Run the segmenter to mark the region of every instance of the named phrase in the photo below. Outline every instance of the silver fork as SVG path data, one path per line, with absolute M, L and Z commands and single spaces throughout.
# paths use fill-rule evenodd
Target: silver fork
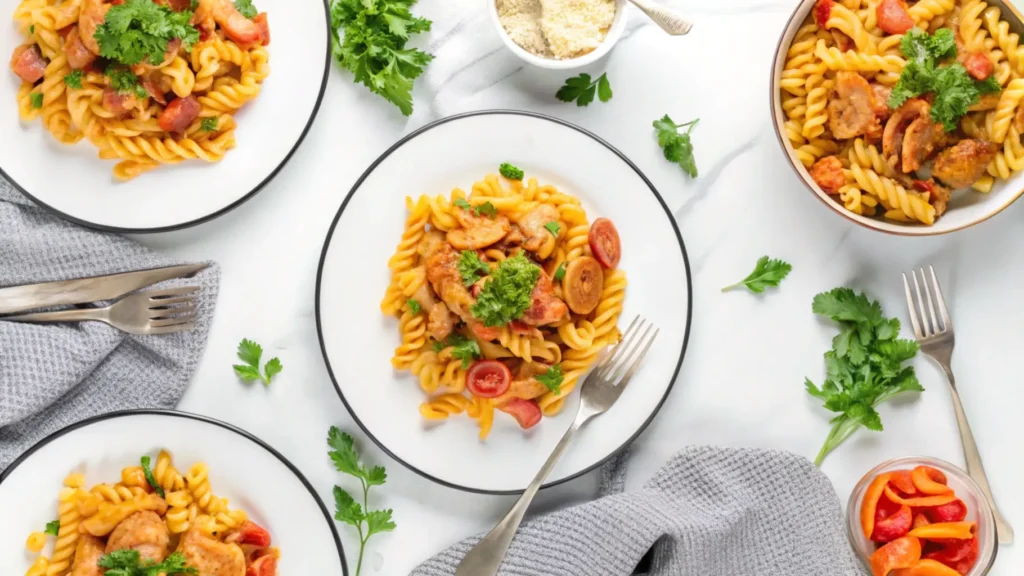
M 477 544 L 469 552 L 456 569 L 456 576 L 491 576 L 496 575 L 517 530 L 530 504 L 543 482 L 553 469 L 577 431 L 593 418 L 606 412 L 620 396 L 654 341 L 658 333 L 658 329 L 639 316 L 633 320 L 620 341 L 586 378 L 581 387 L 581 402 L 574 421 L 533 480 L 520 498 L 501 521 Z
M 4 321 L 51 323 L 56 322 L 101 321 L 130 334 L 155 335 L 191 330 L 194 326 L 195 312 L 195 294 L 201 288 L 193 286 L 140 292 L 132 294 L 105 308 L 88 308 L 24 314 L 15 316 L 0 317 Z
M 950 364 L 955 341 L 952 322 L 933 267 L 929 265 L 930 283 L 924 269 L 920 269 L 920 283 L 917 270 L 912 271 L 914 290 L 913 295 L 906 273 L 903 278 L 911 322 L 921 351 L 933 359 L 944 370 L 949 383 L 968 474 L 981 488 L 994 514 L 999 544 L 1013 543 L 1014 533 L 1010 525 L 1006 522 L 996 506 L 980 455 L 957 390 Z M 921 283 L 925 286 L 922 298 Z M 932 290 L 935 294 L 933 302 Z

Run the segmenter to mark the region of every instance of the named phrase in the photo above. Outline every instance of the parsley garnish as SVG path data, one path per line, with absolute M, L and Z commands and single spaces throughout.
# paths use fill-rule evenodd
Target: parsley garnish
M 488 264 L 482 261 L 476 251 L 468 250 L 461 251 L 461 253 L 457 268 L 465 286 L 472 286 L 478 279 L 478 274 L 486 275 L 490 274 L 491 270 Z
M 179 552 L 171 553 L 163 562 L 157 563 L 150 560 L 142 560 L 138 551 L 133 549 L 122 549 L 103 556 L 96 562 L 97 566 L 105 569 L 105 576 L 168 576 L 195 575 L 199 573 L 196 568 L 187 566 L 185 556 Z
M 98 27 L 95 36 L 100 48 L 100 56 L 131 66 L 139 63 L 148 58 L 151 64 L 158 65 L 165 59 L 169 41 L 173 39 L 181 39 L 183 48 L 188 51 L 199 39 L 199 31 L 190 23 L 193 13 L 188 10 L 178 12 L 150 0 L 127 0 L 122 4 L 112 5 L 107 13 L 103 24 Z
M 560 226 L 558 222 L 553 221 L 543 225 L 553 236 L 557 237 L 560 230 Z
M 262 374 L 259 367 L 263 350 L 259 344 L 244 338 L 238 346 L 237 356 L 246 364 L 233 366 L 235 373 L 245 381 L 261 380 L 265 385 L 269 385 L 273 377 L 282 371 L 283 366 L 277 357 L 267 361 Z
M 73 89 L 82 89 L 82 79 L 83 75 L 82 70 L 74 70 L 64 76 L 63 80 L 66 86 Z
M 541 272 L 540 268 L 530 261 L 523 253 L 519 253 L 503 261 L 484 284 L 476 302 L 470 309 L 473 316 L 489 327 L 502 326 L 522 316 L 532 303 L 531 295 Z
M 415 315 L 421 313 L 422 308 L 419 302 L 413 299 L 408 299 L 407 304 L 411 313 Z
M 149 456 L 141 456 L 141 466 L 147 482 L 161 498 L 165 498 L 165 493 L 162 487 L 159 485 L 154 476 L 150 466 L 151 460 Z
M 885 318 L 878 302 L 871 302 L 865 296 L 847 288 L 837 288 L 815 296 L 812 307 L 813 313 L 830 318 L 839 323 L 841 332 L 832 340 L 832 349 L 824 354 L 827 375 L 821 389 L 805 378 L 805 386 L 808 393 L 824 402 L 824 408 L 839 414 L 830 420 L 833 425 L 824 445 L 814 461 L 819 466 L 825 457 L 861 426 L 878 432 L 884 429 L 875 406 L 904 391 L 923 391 L 912 366 L 902 366 L 916 355 L 918 344 L 913 341 L 899 338 L 900 322 L 894 318 Z
M 938 63 L 957 57 L 957 51 L 953 31 L 941 27 L 933 36 L 915 27 L 904 35 L 900 44 L 901 50 L 907 60 L 905 67 L 892 91 L 888 104 L 891 109 L 900 108 L 908 99 L 928 93 L 935 95 L 931 108 L 931 118 L 938 123 L 942 123 L 947 131 L 955 130 L 959 119 L 969 111 L 969 107 L 980 100 L 981 95 L 1000 91 L 1001 87 L 996 79 L 991 76 L 984 81 L 976 81 L 959 62 L 943 66 Z
M 30 34 L 34 34 L 35 30 L 35 25 L 33 24 L 34 25 L 30 25 L 30 30 L 29 28 Z
M 113 65 L 109 65 L 104 73 L 109 77 L 111 87 L 118 92 L 124 94 L 132 94 L 141 99 L 149 96 L 148 91 L 140 84 L 137 76 L 129 69 Z
M 509 163 L 502 163 L 499 167 L 499 173 L 508 180 L 522 180 L 524 177 L 524 171 L 521 169 Z
M 433 59 L 432 55 L 415 48 L 405 48 L 412 35 L 429 31 L 432 25 L 429 20 L 413 16 L 409 10 L 416 0 L 332 0 L 331 7 L 332 51 L 339 64 L 354 73 L 354 81 L 362 83 L 372 92 L 382 96 L 397 106 L 405 116 L 411 115 L 413 109 L 412 92 L 414 80 L 422 74 L 426 65 Z
M 201 120 L 201 125 L 200 129 L 205 132 L 215 132 L 218 128 L 218 118 L 214 116 L 215 117 L 206 117 Z
M 463 369 L 468 369 L 473 360 L 482 356 L 482 352 L 477 341 L 456 333 L 451 335 L 443 341 L 434 341 L 433 348 L 436 354 L 445 348 L 452 347 L 451 356 L 456 359 L 462 360 L 462 365 Z
M 534 377 L 550 391 L 555 394 L 560 394 L 560 386 L 563 382 L 564 378 L 560 364 L 555 364 L 544 373 Z
M 780 283 L 791 271 L 792 267 L 789 263 L 776 259 L 771 259 L 767 256 L 763 256 L 757 262 L 754 271 L 743 280 L 735 284 L 722 288 L 722 293 L 736 288 L 745 287 L 753 293 L 763 293 L 767 287 L 777 287 Z
M 475 215 L 479 216 L 482 214 L 493 219 L 497 214 L 497 208 L 489 201 L 476 207 L 472 206 L 469 202 L 462 198 L 458 198 L 452 203 L 456 206 L 464 210 L 472 211 Z
M 698 170 L 694 160 L 692 144 L 690 134 L 700 119 L 679 125 L 675 124 L 669 116 L 665 115 L 662 119 L 654 121 L 653 126 L 657 130 L 658 144 L 663 150 L 665 158 L 671 162 L 679 164 L 685 173 L 695 179 L 698 175 Z M 678 133 L 681 128 L 687 128 L 686 132 Z
M 359 555 L 355 575 L 359 576 L 366 543 L 372 535 L 383 532 L 390 532 L 396 528 L 391 509 L 369 511 L 368 506 L 368 494 L 370 487 L 386 484 L 387 474 L 383 466 L 368 468 L 360 464 L 358 455 L 351 436 L 332 426 L 329 431 L 327 441 L 330 448 L 329 455 L 337 470 L 358 479 L 362 487 L 363 501 L 361 506 L 347 491 L 336 485 L 333 490 L 336 507 L 335 519 L 357 528 L 360 540 Z
M 30 98 L 31 106 L 36 109 L 42 108 L 44 99 L 43 94 L 37 92 L 31 94 Z
M 591 81 L 591 75 L 582 72 L 579 76 L 567 79 L 564 86 L 556 92 L 556 98 L 564 102 L 576 102 L 577 106 L 583 107 L 588 105 L 593 101 L 596 94 L 601 102 L 608 102 L 613 95 L 606 73 L 602 74 L 597 80 Z
M 235 0 L 234 4 L 237 10 L 246 18 L 251 20 L 258 15 L 258 11 L 254 6 L 252 0 Z
M 54 520 L 47 523 L 45 527 L 44 533 L 50 535 L 56 536 L 59 534 L 60 522 L 59 520 Z
M 561 263 L 554 273 L 553 278 L 554 281 L 560 281 L 564 278 L 566 271 L 564 263 Z

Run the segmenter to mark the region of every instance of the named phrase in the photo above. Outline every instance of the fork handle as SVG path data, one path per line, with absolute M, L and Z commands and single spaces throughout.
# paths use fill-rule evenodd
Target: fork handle
M 471 549 L 460 563 L 454 576 L 495 576 L 506 555 L 515 534 L 530 504 L 544 481 L 549 475 L 569 444 L 572 438 L 587 420 L 581 411 L 526 490 L 505 516 L 486 536 Z
M 648 0 L 629 0 L 642 11 L 667 33 L 677 36 L 688 34 L 692 27 L 692 23 L 674 10 L 654 3 Z
M 85 308 L 83 309 L 72 309 L 57 311 L 24 314 L 15 316 L 0 317 L 0 320 L 8 321 L 42 323 L 61 322 L 88 321 L 106 321 L 105 314 L 105 310 L 100 308 Z
M 1012 544 L 1014 537 L 1014 533 L 1012 528 L 1004 519 L 997 507 L 983 466 L 981 457 L 955 384 L 955 380 L 950 368 L 942 366 L 949 380 L 952 400 L 960 434 L 968 474 L 980 487 L 994 515 L 999 544 Z

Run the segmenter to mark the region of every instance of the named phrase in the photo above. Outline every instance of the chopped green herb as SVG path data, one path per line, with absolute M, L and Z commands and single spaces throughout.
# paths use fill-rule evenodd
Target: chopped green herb
M 43 94 L 38 92 L 33 92 L 30 97 L 30 101 L 33 108 L 38 109 L 42 108 L 44 100 Z
M 60 522 L 59 520 L 54 520 L 47 523 L 45 527 L 44 533 L 50 535 L 56 536 L 59 534 Z
M 566 271 L 564 263 L 561 263 L 554 273 L 553 277 L 554 281 L 560 281 L 564 278 Z
M 754 271 L 743 280 L 735 284 L 722 288 L 722 292 L 744 287 L 754 293 L 763 293 L 767 287 L 777 287 L 780 283 L 791 271 L 792 267 L 789 263 L 776 259 L 771 259 L 767 256 L 763 256 L 757 262 Z
M 237 10 L 246 18 L 251 20 L 258 15 L 258 11 L 253 4 L 252 0 L 235 0 L 234 4 Z
M 143 560 L 138 550 L 130 549 L 121 549 L 102 556 L 96 562 L 96 566 L 104 569 L 105 576 L 183 576 L 200 574 L 196 568 L 187 566 L 186 557 L 180 552 L 175 552 L 169 555 L 163 562 L 157 563 L 150 560 Z
M 560 230 L 560 226 L 558 222 L 553 221 L 543 225 L 553 236 L 557 237 Z
M 512 320 L 520 318 L 532 303 L 531 295 L 541 272 L 540 268 L 521 252 L 503 261 L 484 284 L 476 301 L 471 308 L 472 315 L 489 327 L 503 326 Z
M 240 343 L 236 354 L 245 364 L 232 366 L 236 374 L 245 381 L 261 380 L 265 385 L 269 385 L 273 377 L 282 371 L 283 366 L 278 358 L 274 358 L 267 362 L 261 374 L 260 364 L 263 351 L 260 345 L 248 339 L 243 339 Z
M 469 202 L 462 198 L 457 198 L 453 203 L 455 206 L 465 210 L 472 210 L 473 208 Z
M 140 99 L 148 97 L 148 91 L 141 84 L 137 76 L 130 69 L 114 65 L 109 65 L 105 72 L 110 81 L 111 88 L 122 94 L 133 94 Z
M 30 34 L 34 34 L 35 32 L 35 25 L 33 24 L 34 25 L 30 25 L 30 30 L 29 28 Z
M 536 379 L 546 387 L 550 391 L 555 394 L 560 394 L 560 386 L 563 382 L 564 378 L 560 364 L 555 364 L 548 369 L 545 373 L 536 376 Z
M 147 482 L 162 499 L 166 496 L 163 489 L 156 480 L 150 467 L 151 460 L 149 456 L 141 456 L 141 466 Z
M 472 286 L 478 279 L 478 275 L 488 275 L 491 271 L 489 265 L 481 260 L 478 253 L 472 250 L 464 250 L 461 253 L 457 268 L 465 286 Z
M 606 72 L 596 80 L 591 81 L 591 75 L 582 72 L 579 76 L 567 79 L 564 86 L 556 92 L 556 98 L 564 102 L 576 102 L 577 106 L 584 107 L 594 101 L 595 93 L 601 102 L 607 102 L 614 96 Z
M 413 299 L 408 299 L 407 304 L 412 314 L 418 314 L 422 312 L 422 308 L 419 302 Z
M 199 39 L 199 31 L 190 24 L 193 14 L 190 10 L 175 11 L 152 0 L 126 0 L 122 3 L 110 6 L 103 23 L 97 29 L 94 36 L 100 48 L 100 56 L 130 66 L 137 64 L 148 58 L 151 64 L 158 65 L 165 59 L 169 40 L 180 39 L 185 50 L 189 50 Z
M 698 171 L 693 154 L 693 147 L 690 134 L 699 121 L 699 118 L 684 124 L 678 125 L 666 114 L 661 120 L 657 120 L 652 124 L 657 131 L 658 144 L 663 150 L 665 158 L 671 162 L 679 164 L 685 173 L 695 179 L 698 175 Z M 685 133 L 678 133 L 681 128 L 686 128 Z
M 213 132 L 218 130 L 218 118 L 214 116 L 215 117 L 207 117 L 202 119 L 201 124 L 201 130 L 205 132 Z
M 82 70 L 74 70 L 64 76 L 63 80 L 66 86 L 73 89 L 82 89 L 82 80 L 83 74 Z
M 502 163 L 499 168 L 500 174 L 507 179 L 512 180 L 522 180 L 524 177 L 524 171 L 521 169 L 509 163 Z
M 493 219 L 497 214 L 497 210 L 495 206 L 489 201 L 474 208 L 475 215 L 482 215 L 487 216 Z

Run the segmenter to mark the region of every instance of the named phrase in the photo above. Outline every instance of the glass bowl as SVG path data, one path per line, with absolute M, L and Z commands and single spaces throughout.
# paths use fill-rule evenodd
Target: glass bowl
M 945 461 L 929 457 L 906 457 L 886 461 L 872 469 L 860 480 L 851 493 L 847 507 L 847 533 L 850 542 L 866 566 L 870 569 L 869 558 L 876 549 L 875 543 L 864 537 L 860 522 L 861 503 L 866 489 L 875 477 L 881 473 L 903 469 L 910 470 L 921 465 L 930 466 L 941 471 L 946 475 L 948 485 L 953 488 L 958 498 L 966 504 L 968 511 L 965 520 L 976 522 L 979 548 L 979 556 L 974 566 L 967 576 L 983 576 L 989 573 L 995 561 L 998 545 L 994 518 L 991 509 L 980 488 L 963 470 Z

